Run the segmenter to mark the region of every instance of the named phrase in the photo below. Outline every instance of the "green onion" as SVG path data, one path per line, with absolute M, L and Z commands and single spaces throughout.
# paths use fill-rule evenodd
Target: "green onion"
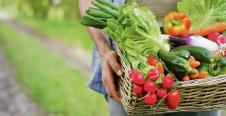
M 114 15 L 116 18 L 119 17 L 119 12 L 118 11 L 111 8 L 98 2 L 94 0 L 92 0 L 92 4 L 101 9 L 102 10 L 103 10 L 108 13 Z
M 109 7 L 113 9 L 118 10 L 120 8 L 118 6 L 109 2 L 105 0 L 95 0 L 98 2 Z
M 86 10 L 86 12 L 87 14 L 92 16 L 95 17 L 108 19 L 109 18 L 113 18 L 115 17 L 111 14 L 109 14 L 105 12 L 95 8 L 90 8 Z
M 107 23 L 92 16 L 88 15 L 84 16 L 81 18 L 81 24 L 84 25 L 93 27 L 101 29 L 107 26 Z

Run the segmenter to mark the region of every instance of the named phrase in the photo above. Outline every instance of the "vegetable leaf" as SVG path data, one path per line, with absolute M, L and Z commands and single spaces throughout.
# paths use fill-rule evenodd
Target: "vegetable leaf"
M 156 20 L 154 15 L 148 8 L 144 7 L 139 7 L 136 2 L 131 2 L 119 8 L 119 18 L 117 19 L 112 18 L 107 20 L 107 27 L 104 28 L 104 32 L 108 34 L 119 46 L 119 47 L 125 51 L 129 60 L 129 63 L 133 66 L 131 67 L 137 69 L 135 68 L 141 69 L 144 73 L 148 65 L 146 62 L 146 57 L 151 56 L 157 56 L 159 49 L 162 49 L 166 51 L 169 51 L 170 47 L 168 43 L 168 37 L 164 36 L 161 35 L 160 27 L 159 26 Z
M 177 7 L 180 12 L 184 12 L 188 14 L 192 22 L 192 24 L 190 30 L 192 31 L 197 30 L 201 28 L 205 27 L 212 24 L 216 22 L 226 22 L 226 1 L 224 0 L 183 0 L 177 4 Z

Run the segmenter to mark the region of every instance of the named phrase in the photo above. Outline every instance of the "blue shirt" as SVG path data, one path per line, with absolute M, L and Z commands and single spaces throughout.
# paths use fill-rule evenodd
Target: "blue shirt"
M 97 49 L 95 45 L 94 48 L 92 56 L 92 62 L 91 66 L 92 72 L 91 78 L 92 77 L 90 82 L 88 83 L 88 87 L 97 92 L 102 94 L 106 96 L 107 94 L 104 86 L 102 82 L 102 75 L 100 61 L 100 57 Z M 114 3 L 117 4 L 121 4 L 125 2 L 125 0 L 110 0 Z M 106 38 L 111 46 L 113 47 L 113 43 L 111 39 L 110 38 L 106 36 Z

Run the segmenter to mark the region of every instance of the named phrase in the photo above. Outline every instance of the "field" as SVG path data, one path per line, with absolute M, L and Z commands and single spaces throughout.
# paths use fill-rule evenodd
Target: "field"
M 17 73 L 18 79 L 29 94 L 41 107 L 45 111 L 55 115 L 64 116 L 106 116 L 108 111 L 106 102 L 102 96 L 89 90 L 86 86 L 88 79 L 81 74 L 78 70 L 76 70 L 65 63 L 65 62 L 50 51 L 39 44 L 39 43 L 36 39 L 22 34 L 18 32 L 14 29 L 0 22 L 0 42 L 5 48 L 5 54 L 10 63 L 15 69 Z
M 71 20 L 63 20 L 57 21 L 41 19 L 36 18 L 20 17 L 19 19 L 25 24 L 29 26 L 30 26 L 46 35 L 66 44 L 72 47 L 79 47 L 85 49 L 89 52 L 91 52 L 93 47 L 92 41 L 86 30 L 84 26 L 81 25 L 79 19 Z

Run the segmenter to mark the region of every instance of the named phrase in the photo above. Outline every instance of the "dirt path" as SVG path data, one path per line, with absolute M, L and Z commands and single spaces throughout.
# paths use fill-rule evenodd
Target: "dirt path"
M 3 48 L 0 44 L 0 116 L 46 116 L 47 114 L 41 111 L 37 104 L 30 99 L 28 95 L 27 97 L 26 91 L 23 90 L 17 81 L 15 73 L 7 62 L 7 61 L 4 56 L 3 52 Z M 82 72 L 85 76 L 90 77 L 90 72 L 89 74 L 90 69 L 89 67 L 91 60 L 91 55 L 87 53 L 87 52 L 77 48 L 71 48 L 59 42 L 55 41 L 55 39 L 50 38 L 29 27 L 24 25 L 18 21 L 14 20 L 9 16 L 5 14 L 0 11 L 0 20 L 4 22 L 10 26 L 27 35 L 31 36 L 31 38 L 37 39 L 40 43 L 40 44 L 54 52 L 57 55 L 62 58 L 65 62 L 78 69 Z M 85 60 L 86 62 L 83 61 Z
M 52 51 L 60 57 L 67 63 L 77 69 L 81 71 L 86 77 L 90 77 L 90 70 L 91 58 L 91 54 L 87 53 L 88 52 L 79 48 L 72 48 L 66 45 L 59 42 L 54 39 L 49 37 L 26 25 L 25 25 L 17 20 L 13 20 L 11 17 L 6 14 L 5 14 L 2 12 L 0 12 L 0 20 L 4 21 L 5 23 L 23 33 L 30 36 L 35 39 L 38 39 L 41 44 Z
M 25 92 L 17 82 L 16 77 L 14 72 L 8 63 L 3 54 L 3 49 L 4 48 L 0 47 L 0 116 L 44 116 L 47 114 L 44 114 L 34 102 L 29 98 Z
M 81 71 L 86 77 L 90 77 L 90 71 L 91 55 L 89 54 L 85 51 L 79 48 L 71 48 L 68 46 L 57 41 L 54 40 L 57 40 L 46 36 L 30 27 L 27 26 L 16 20 L 7 20 L 6 22 L 12 27 L 13 27 L 19 31 L 28 35 L 35 39 L 38 39 L 40 43 L 41 44 L 45 47 L 48 48 L 60 57 L 67 63 L 77 69 Z M 84 62 L 85 61 L 87 62 Z

